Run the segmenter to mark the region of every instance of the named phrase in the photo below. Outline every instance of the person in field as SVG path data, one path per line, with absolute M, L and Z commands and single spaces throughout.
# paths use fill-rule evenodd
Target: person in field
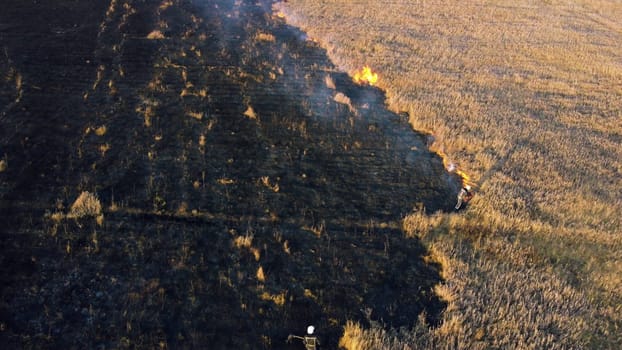
M 457 199 L 457 203 L 454 210 L 458 210 L 471 199 L 473 195 L 471 191 L 471 186 L 467 185 L 462 188 L 458 194 Z
M 312 325 L 307 327 L 307 334 L 303 337 L 295 335 L 289 335 L 288 338 L 288 342 L 289 342 L 294 338 L 302 340 L 306 350 L 317 350 L 317 348 L 320 344 L 319 341 L 316 336 L 313 335 L 315 329 Z

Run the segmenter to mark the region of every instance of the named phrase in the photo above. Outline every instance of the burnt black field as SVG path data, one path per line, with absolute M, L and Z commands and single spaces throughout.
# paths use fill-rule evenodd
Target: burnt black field
M 325 348 L 336 348 L 346 320 L 382 322 L 386 327 L 412 327 L 422 311 L 433 325 L 445 306 L 432 291 L 440 279 L 438 268 L 424 263 L 425 249 L 416 239 L 405 239 L 400 220 L 415 208 L 429 212 L 452 209 L 458 182 L 444 170 L 442 160 L 426 148 L 426 136 L 412 130 L 404 116 L 387 111 L 381 89 L 356 84 L 329 61 L 324 50 L 272 13 L 270 1 L 132 1 L 6 0 L 0 13 L 0 152 L 0 280 L 0 342 L 2 348 L 99 349 L 119 348 L 300 349 L 302 344 L 286 344 L 287 334 L 301 334 L 312 323 Z M 92 217 L 67 217 L 70 207 L 84 190 L 96 194 L 103 208 L 103 220 Z M 350 99 L 350 106 L 334 101 L 339 92 Z

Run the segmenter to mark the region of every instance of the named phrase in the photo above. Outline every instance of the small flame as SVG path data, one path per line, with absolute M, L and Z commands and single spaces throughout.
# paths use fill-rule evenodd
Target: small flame
M 279 11 L 279 12 L 276 13 L 276 17 L 282 19 L 284 19 L 286 17 L 284 13 Z
M 448 172 L 454 173 L 460 177 L 462 181 L 462 187 L 469 186 L 473 188 L 477 185 L 471 180 L 470 176 L 463 171 L 459 169 L 457 165 L 449 160 L 448 156 L 441 150 L 437 150 L 436 152 L 442 159 L 445 167 Z
M 457 175 L 461 177 L 463 186 L 467 186 L 467 185 L 471 187 L 475 187 L 475 185 L 471 180 L 469 176 L 464 172 L 458 169 L 456 169 L 455 172 Z
M 355 72 L 354 76 L 353 78 L 356 83 L 361 84 L 367 84 L 372 85 L 372 86 L 376 84 L 378 80 L 378 74 L 373 72 L 369 66 L 365 66 L 359 71 Z

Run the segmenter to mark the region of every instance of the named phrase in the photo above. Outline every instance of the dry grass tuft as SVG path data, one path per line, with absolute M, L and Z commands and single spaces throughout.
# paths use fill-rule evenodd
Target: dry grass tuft
M 234 246 L 239 249 L 243 248 L 247 248 L 247 249 L 251 247 L 253 242 L 254 236 L 253 234 L 247 234 L 245 235 L 240 235 L 235 238 L 233 242 Z
M 336 85 L 335 85 L 334 81 L 330 75 L 326 75 L 325 80 L 325 84 L 327 88 L 334 90 L 336 89 Z
M 339 347 L 343 348 L 347 350 L 363 350 L 369 348 L 364 336 L 364 331 L 360 325 L 352 321 L 347 321 L 347 322 L 344 328 L 344 333 L 339 341 Z
M 262 176 L 260 179 L 260 180 L 263 185 L 271 190 L 276 193 L 280 191 L 280 187 L 278 183 L 278 177 L 276 182 L 273 184 L 271 182 L 269 176 Z
M 103 136 L 105 135 L 107 131 L 107 127 L 104 125 L 100 126 L 95 129 L 95 134 L 98 136 Z
M 286 298 L 286 293 L 282 292 L 278 294 L 272 294 L 265 291 L 260 295 L 260 299 L 272 301 L 275 305 L 279 306 L 283 306 L 285 304 Z
M 92 216 L 93 217 L 99 217 L 102 213 L 102 207 L 100 202 L 97 196 L 87 191 L 83 191 L 80 195 L 71 206 L 70 211 L 67 217 L 74 218 L 79 218 Z
M 275 39 L 274 35 L 267 33 L 257 33 L 255 37 L 255 40 L 259 41 L 270 42 L 275 42 L 276 38 Z
M 335 102 L 346 105 L 350 111 L 350 112 L 355 113 L 356 113 L 356 109 L 355 108 L 352 104 L 350 98 L 341 92 L 337 92 L 333 98 Z
M 243 114 L 245 116 L 249 118 L 250 119 L 256 120 L 257 118 L 256 114 L 254 110 L 251 106 L 248 106 L 246 110 Z
M 171 0 L 163 0 L 159 7 L 160 12 L 161 11 L 166 10 L 168 8 L 173 5 L 173 1 Z
M 259 282 L 264 283 L 265 283 L 266 279 L 266 277 L 262 266 L 260 266 L 257 271 L 256 273 L 256 277 Z
M 204 114 L 205 113 L 201 112 L 187 111 L 186 114 L 191 117 L 197 120 L 201 120 L 203 118 Z
M 153 40 L 158 39 L 164 39 L 165 37 L 163 33 L 159 30 L 154 30 L 147 35 L 147 39 Z

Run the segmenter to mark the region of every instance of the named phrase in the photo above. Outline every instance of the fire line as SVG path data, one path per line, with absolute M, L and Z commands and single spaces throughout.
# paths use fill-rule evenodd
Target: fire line
M 449 173 L 454 173 L 460 177 L 462 183 L 462 187 L 469 186 L 475 189 L 476 185 L 471 179 L 470 176 L 463 171 L 459 169 L 457 165 L 449 160 L 448 156 L 441 150 L 434 151 L 442 158 L 444 166 Z
M 376 84 L 378 80 L 378 74 L 372 71 L 370 67 L 366 65 L 360 70 L 355 72 L 353 78 L 356 83 L 361 84 L 368 84 L 372 86 Z

